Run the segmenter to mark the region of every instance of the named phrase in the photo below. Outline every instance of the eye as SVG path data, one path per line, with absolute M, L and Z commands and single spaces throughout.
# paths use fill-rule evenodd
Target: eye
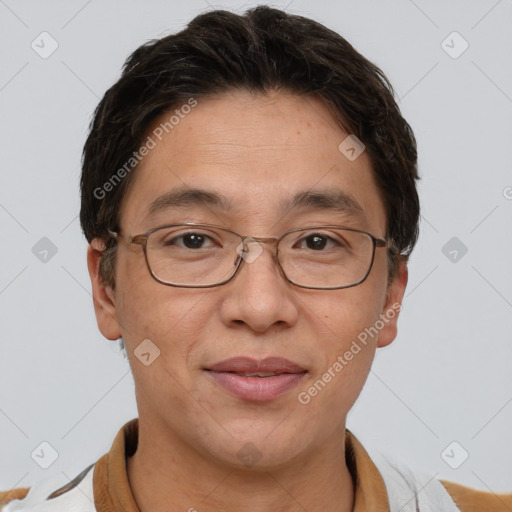
M 331 237 L 321 233 L 313 233 L 304 237 L 298 241 L 299 247 L 301 249 L 310 249 L 316 251 L 321 251 L 326 248 L 330 248 L 343 247 L 345 245 Z M 305 242 L 305 248 L 303 243 Z
M 176 236 L 176 233 L 171 234 L 174 236 L 169 236 L 162 240 L 162 246 L 176 246 L 181 248 L 192 249 L 199 249 L 213 247 L 213 239 L 205 234 L 198 232 L 189 232 L 187 233 Z

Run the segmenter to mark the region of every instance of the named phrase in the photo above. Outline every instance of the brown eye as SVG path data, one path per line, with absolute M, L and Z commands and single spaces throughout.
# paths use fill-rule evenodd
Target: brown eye
M 204 235 L 197 233 L 188 233 L 188 234 L 177 237 L 170 240 L 165 245 L 181 245 L 189 249 L 195 249 L 202 248 L 203 244 L 204 244 L 208 237 Z M 178 240 L 182 240 L 181 244 L 174 243 Z
M 323 249 L 336 248 L 342 248 L 344 244 L 343 244 L 331 237 L 321 233 L 312 233 L 300 239 L 297 243 L 300 249 L 309 249 L 315 251 L 322 251 Z

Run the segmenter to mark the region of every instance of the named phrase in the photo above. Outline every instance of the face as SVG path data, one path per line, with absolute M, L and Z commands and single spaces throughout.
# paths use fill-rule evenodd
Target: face
M 259 467 L 269 468 L 288 464 L 327 446 L 343 432 L 347 414 L 364 385 L 377 347 L 387 345 L 395 338 L 398 310 L 408 278 L 404 264 L 392 284 L 387 282 L 387 249 L 377 247 L 372 269 L 364 283 L 347 289 L 329 290 L 304 289 L 286 282 L 273 259 L 272 248 L 262 243 L 263 251 L 252 263 L 245 261 L 233 280 L 219 287 L 199 289 L 165 286 L 150 277 L 141 246 L 119 242 L 115 275 L 115 292 L 101 284 L 97 271 L 101 245 L 96 239 L 91 245 L 88 256 L 99 328 L 108 339 L 123 338 L 134 377 L 140 421 L 145 421 L 183 447 L 190 447 L 204 457 L 230 465 L 242 465 L 245 454 Z M 122 235 L 140 234 L 155 226 L 181 222 L 207 223 L 227 227 L 235 232 L 256 237 L 278 237 L 287 230 L 314 225 L 342 225 L 367 231 L 381 239 L 385 236 L 386 213 L 366 153 L 351 161 L 337 148 L 347 136 L 320 100 L 275 92 L 257 95 L 239 91 L 202 99 L 140 163 L 121 208 L 120 227 Z M 216 365 L 232 358 L 249 358 L 258 362 L 267 358 L 283 358 L 297 365 L 288 375 L 243 377 L 225 373 L 245 368 Z M 363 215 L 316 205 L 282 209 L 294 195 L 305 192 L 334 192 L 350 196 L 361 208 Z M 184 189 L 201 189 L 224 196 L 231 204 L 230 210 L 214 204 L 199 203 L 177 206 L 163 204 L 149 214 L 150 205 L 166 193 Z M 143 340 L 150 340 L 161 352 L 147 367 L 134 355 Z M 373 327 L 372 336 L 360 334 Z M 153 128 L 170 116 L 166 113 Z M 277 367 L 287 366 L 279 359 Z

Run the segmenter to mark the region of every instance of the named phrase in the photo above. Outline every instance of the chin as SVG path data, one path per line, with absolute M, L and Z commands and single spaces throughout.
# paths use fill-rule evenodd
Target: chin
M 296 435 L 290 432 L 286 437 L 284 432 L 270 434 L 267 434 L 277 427 L 274 423 L 272 428 L 268 428 L 268 432 L 259 434 L 250 428 L 231 437 L 226 436 L 218 445 L 208 447 L 211 456 L 218 459 L 222 459 L 223 463 L 235 468 L 256 471 L 264 471 L 275 470 L 287 465 L 299 458 L 307 443 L 305 439 L 297 439 Z

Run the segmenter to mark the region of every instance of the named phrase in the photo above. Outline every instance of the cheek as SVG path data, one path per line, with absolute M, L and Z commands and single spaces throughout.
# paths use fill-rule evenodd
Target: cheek
M 316 326 L 315 348 L 318 363 L 305 386 L 300 390 L 304 393 L 299 399 L 300 403 L 310 403 L 313 409 L 337 411 L 341 414 L 346 413 L 356 400 L 368 376 L 375 353 L 378 336 L 372 328 L 378 320 L 381 312 L 380 299 L 376 284 L 369 280 L 357 287 L 333 292 L 334 297 L 326 296 L 324 300 L 316 299 L 311 301 L 307 309 L 310 315 L 307 321 Z
M 347 349 L 353 340 L 357 339 L 360 333 L 375 323 L 378 318 L 382 308 L 382 301 L 384 296 L 381 289 L 381 284 L 368 279 L 363 283 L 355 287 L 329 292 L 333 295 L 326 295 L 322 298 L 314 297 L 308 304 L 307 310 L 309 315 L 308 321 L 316 326 L 316 330 L 324 353 L 328 353 L 332 356 L 333 352 L 338 353 Z
M 138 258 L 128 256 L 125 261 L 120 261 L 119 268 L 125 269 L 118 276 L 116 295 L 116 310 L 121 326 L 125 346 L 135 364 L 134 353 L 144 340 L 150 340 L 160 352 L 158 358 L 160 364 L 164 363 L 167 369 L 184 373 L 187 366 L 189 353 L 200 338 L 210 314 L 204 309 L 208 302 L 205 298 L 209 291 L 196 290 L 167 286 L 159 283 L 151 277 L 142 255 Z M 134 371 L 140 365 L 132 364 Z

